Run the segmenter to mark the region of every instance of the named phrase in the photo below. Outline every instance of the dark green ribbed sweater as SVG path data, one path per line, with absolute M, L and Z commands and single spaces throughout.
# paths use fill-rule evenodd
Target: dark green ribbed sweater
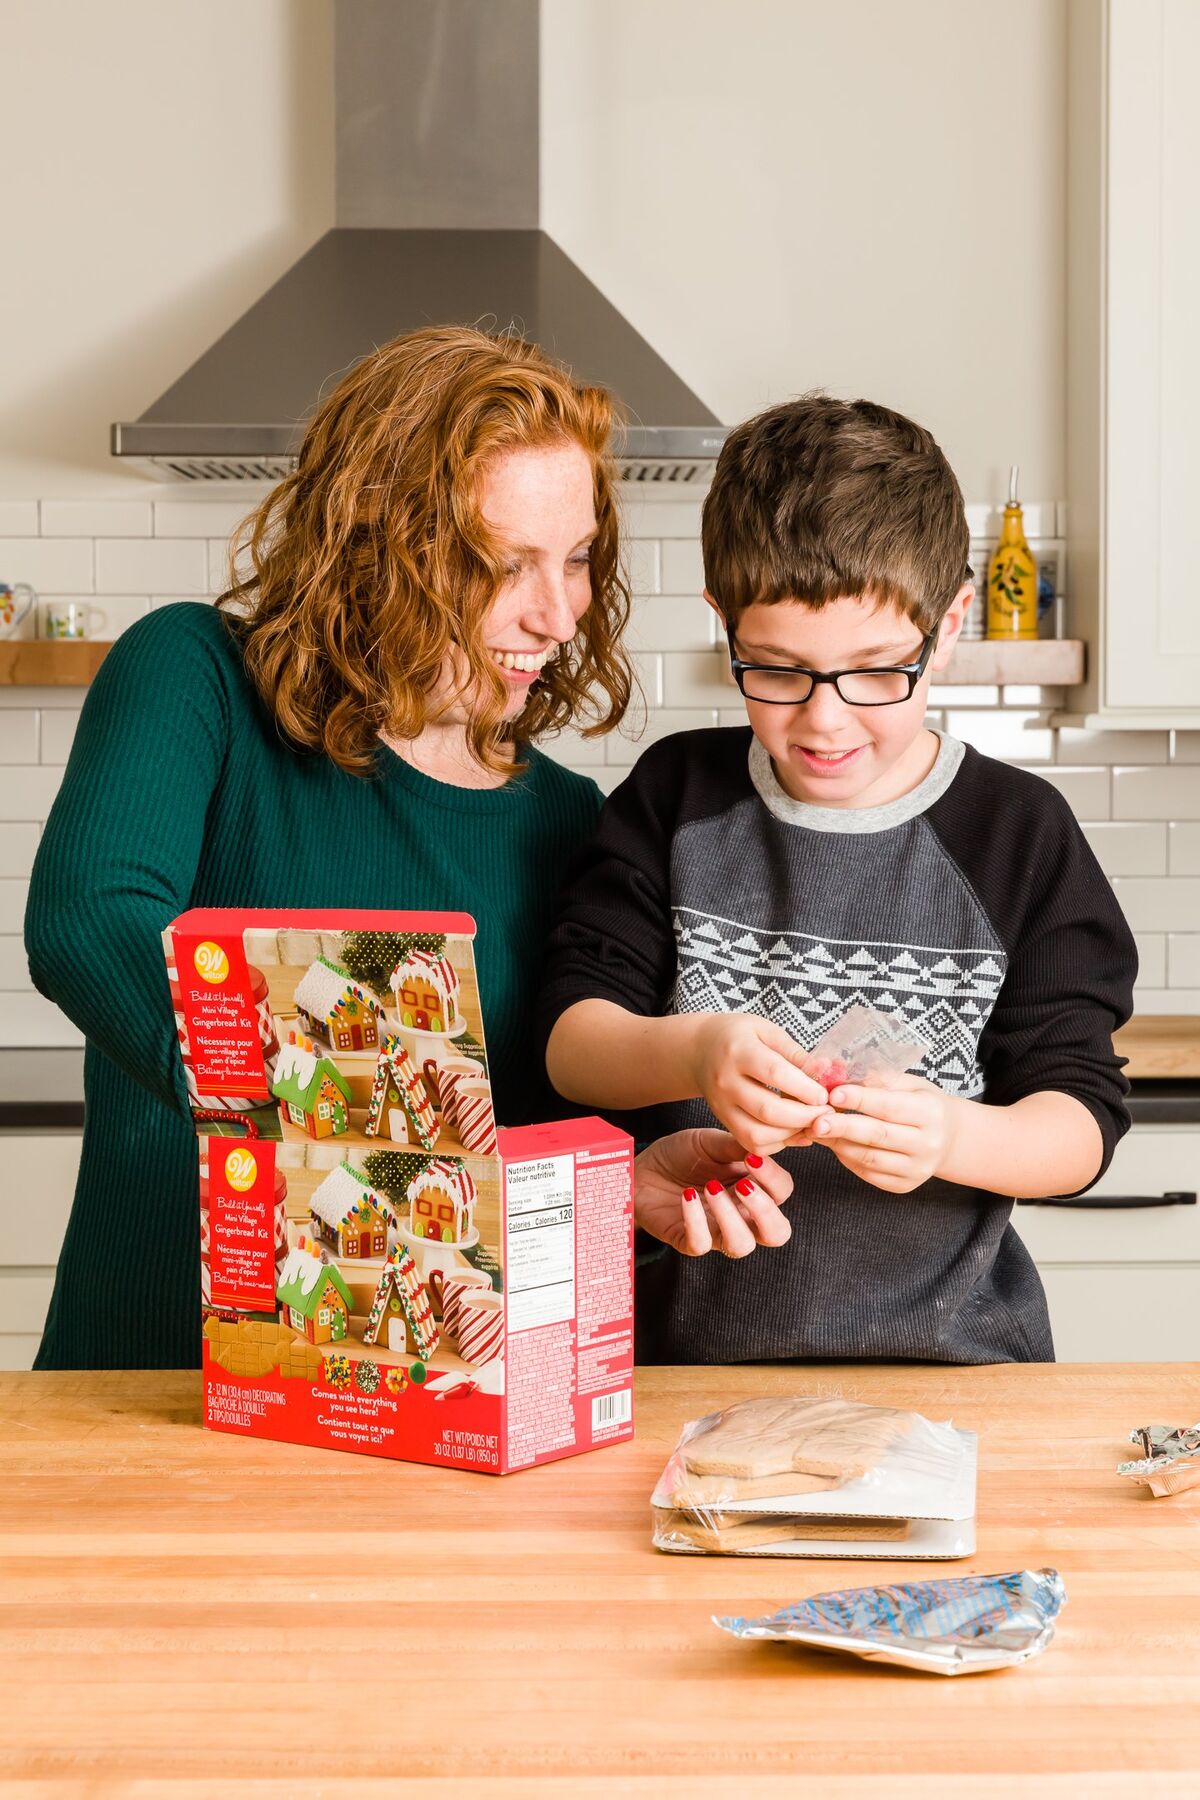
M 190 906 L 387 908 L 465 910 L 477 920 L 476 956 L 498 1115 L 507 1124 L 560 1114 L 534 1049 L 530 1014 L 561 869 L 594 822 L 600 799 L 596 786 L 526 747 L 527 770 L 499 790 L 464 790 L 426 778 L 381 746 L 374 779 L 350 778 L 324 757 L 297 754 L 284 743 L 247 680 L 239 652 L 221 615 L 208 605 L 182 604 L 158 610 L 124 634 L 106 659 L 85 704 L 65 777 L 37 854 L 25 923 L 33 982 L 85 1033 L 85 1122 L 80 1176 L 37 1368 L 189 1366 L 198 1362 L 200 1337 L 197 1164 L 161 944 L 162 928 Z

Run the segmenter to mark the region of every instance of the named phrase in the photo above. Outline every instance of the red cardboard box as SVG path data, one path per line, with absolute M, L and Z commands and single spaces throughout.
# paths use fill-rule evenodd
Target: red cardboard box
M 633 1247 L 632 1140 L 598 1118 L 497 1130 L 473 955 L 474 921 L 464 914 L 204 911 L 185 913 L 163 933 L 177 1029 L 199 1141 L 205 1424 L 219 1430 L 501 1474 L 632 1437 Z

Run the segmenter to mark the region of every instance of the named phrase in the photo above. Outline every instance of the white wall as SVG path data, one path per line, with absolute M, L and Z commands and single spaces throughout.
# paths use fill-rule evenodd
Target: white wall
M 1028 496 L 1064 493 L 1065 6 L 1062 0 L 584 0 L 549 0 L 542 8 L 542 223 L 722 419 L 731 422 L 786 395 L 819 385 L 846 397 L 863 394 L 911 413 L 933 430 L 956 468 L 968 499 L 999 499 L 1010 461 L 1020 462 Z
M 135 417 L 315 240 L 333 221 L 331 4 L 322 0 L 6 0 L 0 11 L 4 143 L 3 277 L 0 281 L 0 499 L 145 492 L 152 483 L 118 471 L 107 453 L 110 421 Z

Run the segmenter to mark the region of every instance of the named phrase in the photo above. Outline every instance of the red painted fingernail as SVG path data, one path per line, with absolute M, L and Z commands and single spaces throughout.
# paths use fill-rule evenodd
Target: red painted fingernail
M 709 1180 L 705 1185 L 705 1193 L 713 1197 L 719 1196 L 724 1191 L 721 1183 L 715 1180 Z
M 735 1190 L 740 1197 L 748 1197 L 754 1193 L 756 1185 L 744 1177 L 737 1182 Z
M 757 1169 L 762 1167 L 764 1159 L 756 1153 L 748 1153 L 745 1158 L 746 1163 L 748 1167 Z
M 682 1199 L 686 1202 L 693 1202 L 699 1200 L 699 1192 L 693 1187 L 687 1187 L 682 1192 Z

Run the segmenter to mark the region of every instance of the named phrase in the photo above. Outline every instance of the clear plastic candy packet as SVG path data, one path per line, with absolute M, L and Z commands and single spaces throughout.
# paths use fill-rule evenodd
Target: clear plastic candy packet
M 1130 1441 L 1142 1449 L 1141 1458 L 1120 1463 L 1117 1468 L 1118 1474 L 1145 1485 L 1155 1497 L 1162 1497 L 1200 1485 L 1200 1423 L 1195 1426 L 1174 1428 L 1161 1425 L 1138 1428 L 1130 1434 Z
M 923 1671 L 954 1675 L 1015 1666 L 1043 1652 L 1054 1636 L 1054 1621 L 1067 1599 L 1059 1572 L 1047 1568 L 890 1586 L 866 1587 L 819 1594 L 763 1618 L 714 1617 L 715 1625 L 737 1637 L 793 1642 Z
M 851 1006 L 812 1046 L 807 1070 L 830 1092 L 842 1082 L 863 1082 L 882 1072 L 902 1073 L 913 1067 L 927 1054 L 929 1047 L 901 1016 L 860 1005 Z

